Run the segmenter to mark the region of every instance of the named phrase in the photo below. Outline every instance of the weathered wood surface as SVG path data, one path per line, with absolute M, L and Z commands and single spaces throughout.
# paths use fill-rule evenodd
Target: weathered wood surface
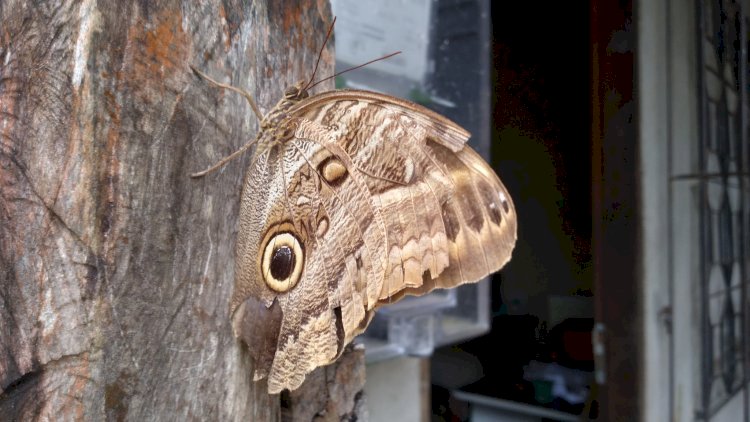
M 350 345 L 336 362 L 330 365 L 318 368 L 309 374 L 302 386 L 289 394 L 283 393 L 282 398 L 281 420 L 285 422 L 298 421 L 330 422 L 348 421 L 364 422 L 368 420 L 364 391 L 365 383 L 365 356 L 364 347 Z
M 0 0 L 0 234 L 0 420 L 278 420 L 278 396 L 267 396 L 264 385 L 252 383 L 249 356 L 232 335 L 226 309 L 233 281 L 235 231 L 241 183 L 249 154 L 229 164 L 220 172 L 196 181 L 187 176 L 237 149 L 256 132 L 257 121 L 242 97 L 212 88 L 189 71 L 190 63 L 220 80 L 248 89 L 265 111 L 281 96 L 284 87 L 309 76 L 332 16 L 325 0 L 196 2 L 190 1 L 35 2 Z M 331 75 L 333 59 L 330 45 L 323 55 L 320 74 Z

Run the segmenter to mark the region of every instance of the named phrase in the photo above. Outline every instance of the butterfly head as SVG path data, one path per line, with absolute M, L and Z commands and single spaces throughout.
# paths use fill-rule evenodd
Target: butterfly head
M 294 85 L 287 88 L 284 94 L 284 99 L 290 101 L 296 102 L 306 98 L 309 96 L 308 92 L 306 88 L 307 82 L 303 80 L 298 82 Z
M 282 124 L 288 117 L 287 113 L 295 104 L 309 96 L 305 81 L 301 81 L 287 88 L 283 96 L 264 118 L 260 125 L 263 130 L 272 130 L 275 128 L 281 128 Z

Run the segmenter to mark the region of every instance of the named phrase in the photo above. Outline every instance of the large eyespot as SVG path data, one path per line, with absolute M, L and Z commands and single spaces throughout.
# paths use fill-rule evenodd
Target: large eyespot
M 273 290 L 279 292 L 284 292 L 288 291 L 294 287 L 300 279 L 304 262 L 303 250 L 299 241 L 294 235 L 288 232 L 282 232 L 276 234 L 268 240 L 265 247 L 261 264 L 261 270 L 266 285 Z

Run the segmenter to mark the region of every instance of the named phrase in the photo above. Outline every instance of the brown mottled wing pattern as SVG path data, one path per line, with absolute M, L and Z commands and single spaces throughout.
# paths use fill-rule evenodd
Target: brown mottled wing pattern
M 294 389 L 301 384 L 307 373 L 336 359 L 346 345 L 365 328 L 369 313 L 377 304 L 376 294 L 368 294 L 369 280 L 382 279 L 382 257 L 385 249 L 384 226 L 366 186 L 347 170 L 352 164 L 343 152 L 303 138 L 292 137 L 279 143 L 262 142 L 246 179 L 240 214 L 249 218 L 240 221 L 240 233 L 258 233 L 256 237 L 244 236 L 238 237 L 238 261 L 255 265 L 238 265 L 238 280 L 232 302 L 235 331 L 249 344 L 255 365 L 255 379 L 268 378 L 268 392 L 277 393 L 285 388 Z M 280 232 L 289 232 L 301 241 L 304 257 L 304 267 L 299 280 L 293 288 L 281 293 L 272 291 L 263 283 L 262 266 L 259 257 L 273 235 Z
M 335 91 L 306 98 L 288 109 L 279 106 L 275 111 L 280 118 L 261 135 L 243 186 L 238 233 L 236 281 L 229 308 L 235 333 L 249 345 L 255 367 L 254 380 L 267 378 L 270 394 L 298 387 L 309 372 L 336 359 L 345 345 L 366 328 L 376 307 L 409 295 L 476 281 L 503 266 L 510 257 L 516 238 L 516 216 L 508 193 L 487 164 L 465 144 L 470 134 L 448 120 L 419 106 L 379 94 L 356 91 Z
M 516 213 L 507 190 L 488 165 L 465 143 L 470 134 L 446 118 L 420 106 L 391 97 L 366 91 L 332 91 L 314 96 L 299 103 L 290 113 L 325 129 L 327 138 L 317 141 L 335 143 L 347 154 L 353 164 L 353 170 L 366 185 L 386 228 L 386 266 L 378 301 L 389 303 L 407 294 L 424 294 L 436 288 L 447 288 L 476 281 L 502 267 L 510 258 L 516 239 Z

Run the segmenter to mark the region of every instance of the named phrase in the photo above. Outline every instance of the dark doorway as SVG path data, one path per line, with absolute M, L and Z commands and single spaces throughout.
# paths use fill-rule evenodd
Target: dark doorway
M 596 415 L 589 399 L 581 401 L 570 395 L 569 401 L 550 393 L 551 384 L 532 372 L 565 368 L 561 372 L 584 376 L 589 386 L 593 380 L 593 360 L 591 340 L 594 317 L 594 279 L 592 253 L 592 108 L 591 12 L 589 2 L 557 2 L 541 4 L 530 2 L 492 2 L 493 46 L 492 105 L 493 109 L 491 154 L 493 165 L 513 196 L 519 217 L 519 238 L 511 263 L 492 279 L 492 331 L 487 335 L 466 343 L 437 351 L 433 366 L 433 379 L 444 379 L 442 361 L 476 357 L 482 372 L 468 386 L 435 386 L 433 401 L 435 413 L 463 418 L 468 415 L 465 403 L 448 402 L 448 389 L 457 387 L 474 393 L 577 414 Z

